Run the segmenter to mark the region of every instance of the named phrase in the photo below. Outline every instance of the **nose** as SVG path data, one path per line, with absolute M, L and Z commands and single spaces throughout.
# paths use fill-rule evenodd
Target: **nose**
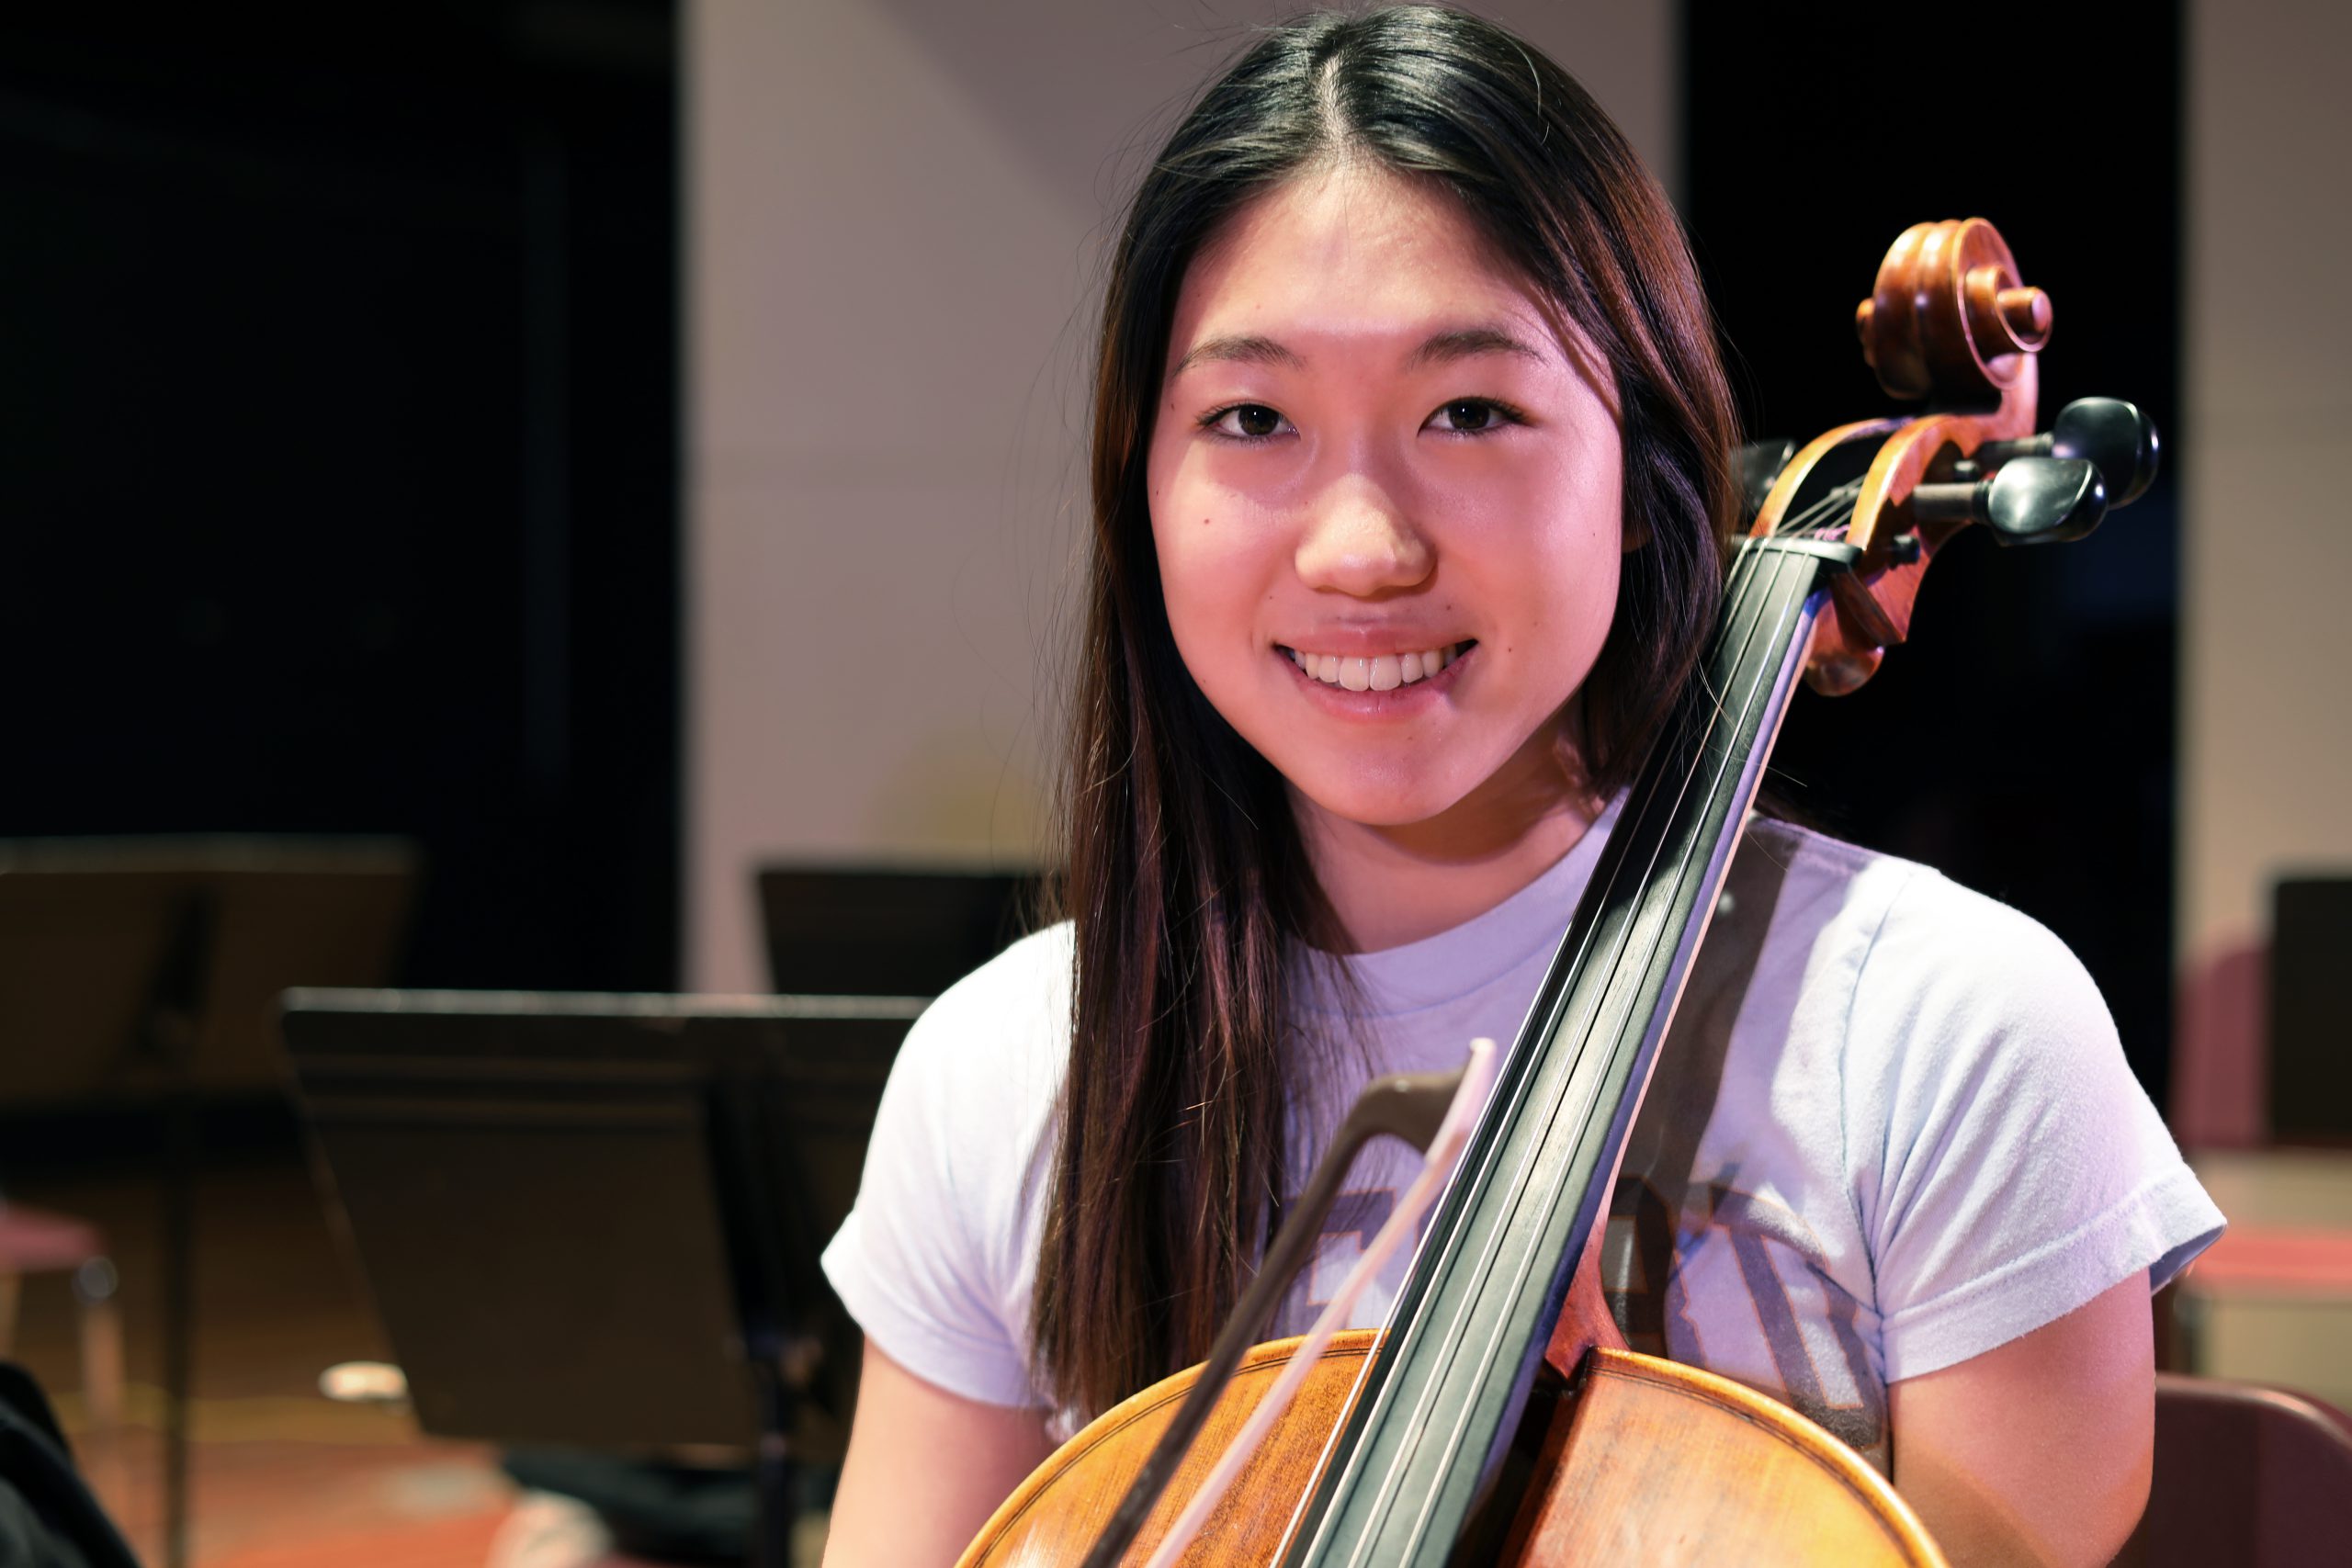
M 1351 475 L 1329 486 L 1316 502 L 1296 549 L 1295 569 L 1304 584 L 1366 599 L 1413 588 L 1427 580 L 1434 564 L 1431 547 L 1404 510 L 1385 490 L 1360 475 Z

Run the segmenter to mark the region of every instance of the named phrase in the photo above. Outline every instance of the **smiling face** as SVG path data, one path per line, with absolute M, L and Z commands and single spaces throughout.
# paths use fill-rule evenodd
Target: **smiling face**
M 1418 828 L 1431 852 L 1511 836 L 1516 820 L 1574 803 L 1554 751 L 1565 711 L 1603 647 L 1615 603 L 1623 543 L 1620 428 L 1589 368 L 1598 358 L 1564 346 L 1537 298 L 1444 197 L 1355 160 L 1292 179 L 1244 207 L 1190 266 L 1178 299 L 1147 469 L 1153 536 L 1169 617 L 1182 661 L 1213 705 L 1287 780 L 1312 838 L 1317 815 L 1379 829 Z

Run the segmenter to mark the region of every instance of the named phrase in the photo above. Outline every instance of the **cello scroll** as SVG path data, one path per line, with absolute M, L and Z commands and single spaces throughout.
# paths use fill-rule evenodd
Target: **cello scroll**
M 1894 242 L 1855 317 L 1865 356 L 1890 396 L 1928 401 L 1928 412 L 1905 420 L 1872 420 L 1838 427 L 1810 442 L 1781 470 L 1748 532 L 1758 539 L 1795 535 L 1837 538 L 1861 553 L 1853 571 L 1831 581 L 1831 604 L 1816 623 L 1805 670 L 1808 682 L 1828 695 L 1854 691 L 1874 672 L 1886 649 L 1905 640 L 1920 580 L 1935 553 L 1972 522 L 1987 525 L 2003 543 L 2058 542 L 2087 535 L 2109 507 L 2138 498 L 2154 478 L 2158 443 L 2153 424 L 2132 405 L 2110 399 L 2086 399 L 2064 410 L 2053 431 L 2037 436 L 2038 354 L 2049 338 L 2054 312 L 2049 295 L 2021 280 L 2009 247 L 1988 220 L 1973 218 L 1914 225 Z

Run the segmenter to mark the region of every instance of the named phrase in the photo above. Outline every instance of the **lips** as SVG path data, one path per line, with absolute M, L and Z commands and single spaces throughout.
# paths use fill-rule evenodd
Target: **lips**
M 1324 684 L 1351 692 L 1387 692 L 1435 676 L 1474 645 L 1467 640 L 1427 649 L 1364 656 L 1321 653 L 1289 648 L 1281 649 L 1307 677 Z

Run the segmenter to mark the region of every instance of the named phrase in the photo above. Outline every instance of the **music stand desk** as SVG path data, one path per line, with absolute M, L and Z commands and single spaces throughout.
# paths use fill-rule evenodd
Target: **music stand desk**
M 161 1107 L 166 1113 L 162 1150 L 165 1562 L 175 1568 L 187 1560 L 187 1407 L 193 1354 L 193 1267 L 198 1100 L 277 1095 L 281 1088 L 270 1003 L 288 984 L 377 984 L 389 976 L 413 891 L 418 855 L 398 839 L 217 836 L 0 840 L 0 1114 L 19 1124 L 66 1111 Z
M 935 996 L 1022 936 L 1046 879 L 1041 871 L 778 862 L 758 868 L 756 885 L 772 987 L 784 994 Z
M 288 993 L 283 1022 L 300 1103 L 347 1239 L 405 1376 L 421 1427 L 435 1436 L 638 1451 L 717 1445 L 752 1450 L 767 1551 L 787 1528 L 787 1461 L 838 1462 L 854 1398 L 858 1332 L 821 1279 L 817 1255 L 851 1206 L 888 1064 L 922 999 L 304 990 Z

